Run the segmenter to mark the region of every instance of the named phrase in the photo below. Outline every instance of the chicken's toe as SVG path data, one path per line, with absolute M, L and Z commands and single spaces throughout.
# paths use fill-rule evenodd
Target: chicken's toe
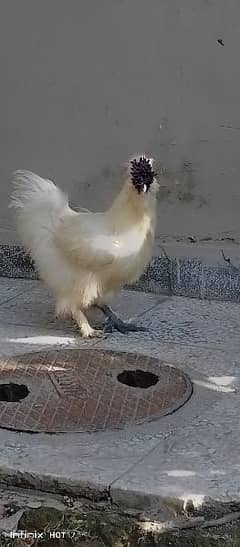
M 116 330 L 122 334 L 126 334 L 129 332 L 143 332 L 147 330 L 148 329 L 140 325 L 139 326 L 132 323 L 128 323 L 123 321 L 116 316 L 113 318 L 108 318 L 105 325 L 104 332 L 105 333 L 112 333 L 114 329 Z

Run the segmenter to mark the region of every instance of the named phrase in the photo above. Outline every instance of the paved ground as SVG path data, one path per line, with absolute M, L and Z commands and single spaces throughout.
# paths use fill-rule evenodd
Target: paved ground
M 191 498 L 197 506 L 206 498 L 224 501 L 240 501 L 240 411 L 239 396 L 240 374 L 240 323 L 239 304 L 218 303 L 173 297 L 163 297 L 134 292 L 125 292 L 115 301 L 115 308 L 124 316 L 130 318 L 136 317 L 150 329 L 147 333 L 131 334 L 126 337 L 115 333 L 103 339 L 83 342 L 71 325 L 54 321 L 52 301 L 46 291 L 38 281 L 12 280 L 1 278 L 0 283 L 0 322 L 1 354 L 6 356 L 51 347 L 95 347 L 129 351 L 136 351 L 149 355 L 158 356 L 188 373 L 194 383 L 194 394 L 188 403 L 174 414 L 142 426 L 130 427 L 124 430 L 90 434 L 46 435 L 34 435 L 0 430 L 0 479 L 19 486 L 35 486 L 39 489 L 66 491 L 78 493 L 92 493 L 99 497 L 109 493 L 113 501 L 136 507 L 168 506 L 170 498 L 184 503 Z

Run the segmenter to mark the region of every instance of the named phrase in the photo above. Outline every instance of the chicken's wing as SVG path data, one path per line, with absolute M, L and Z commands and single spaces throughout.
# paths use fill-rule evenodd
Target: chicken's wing
M 58 228 L 55 234 L 55 240 L 56 244 L 66 256 L 81 265 L 84 269 L 88 269 L 92 271 L 98 271 L 107 266 L 111 265 L 116 257 L 117 248 L 114 239 L 114 234 L 112 234 L 104 214 L 102 213 L 73 213 L 64 216 L 60 219 Z

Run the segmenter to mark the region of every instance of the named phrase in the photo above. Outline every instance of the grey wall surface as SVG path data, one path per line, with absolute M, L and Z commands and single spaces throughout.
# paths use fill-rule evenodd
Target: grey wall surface
M 186 240 L 190 236 L 213 241 L 226 237 L 238 239 L 240 235 L 239 223 L 240 193 L 239 175 L 240 169 L 240 4 L 238 0 L 0 0 L 0 239 L 1 243 L 15 242 L 16 238 L 10 213 L 7 208 L 10 188 L 9 177 L 12 171 L 19 168 L 30 169 L 53 179 L 69 192 L 72 204 L 85 206 L 97 211 L 106 208 L 120 186 L 124 164 L 129 156 L 137 152 L 144 152 L 155 156 L 162 169 L 162 187 L 159 199 L 158 234 L 167 241 Z

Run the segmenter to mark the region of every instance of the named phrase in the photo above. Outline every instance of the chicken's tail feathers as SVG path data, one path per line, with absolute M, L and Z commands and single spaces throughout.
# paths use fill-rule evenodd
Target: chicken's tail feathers
M 25 248 L 39 265 L 51 254 L 53 246 L 53 238 L 59 222 L 61 215 L 70 210 L 67 197 L 51 180 L 44 179 L 30 171 L 17 171 L 12 175 L 13 191 L 9 206 L 15 210 L 17 230 L 21 240 Z
M 30 171 L 22 170 L 18 170 L 13 173 L 12 177 L 13 191 L 10 202 L 9 207 L 17 209 L 19 212 L 23 211 L 38 209 L 44 206 L 48 208 L 50 207 L 59 210 L 68 205 L 68 198 L 51 180 L 45 179 Z

